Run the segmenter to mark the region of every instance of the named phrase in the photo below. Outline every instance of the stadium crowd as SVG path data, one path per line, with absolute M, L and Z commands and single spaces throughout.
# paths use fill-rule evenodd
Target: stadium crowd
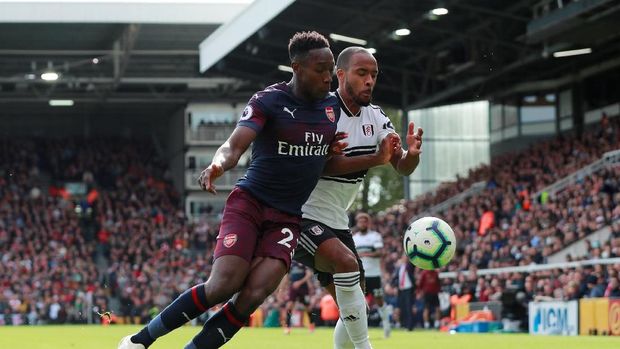
M 0 324 L 84 323 L 98 320 L 99 316 L 110 310 L 115 322 L 144 323 L 186 288 L 207 279 L 218 226 L 207 220 L 191 222 L 185 217 L 178 194 L 173 189 L 169 173 L 153 147 L 143 142 L 117 139 L 83 140 L 30 140 L 0 140 Z M 535 194 L 546 186 L 596 160 L 605 152 L 616 149 L 620 143 L 619 117 L 586 131 L 581 137 L 558 137 L 535 144 L 524 151 L 495 157 L 490 164 L 470 171 L 469 176 L 443 185 L 437 191 L 411 201 L 398 203 L 389 209 L 373 215 L 373 226 L 383 237 L 385 254 L 383 260 L 385 301 L 394 307 L 393 321 L 408 329 L 424 324 L 421 317 L 425 299 L 421 287 L 414 288 L 411 308 L 402 309 L 398 294 L 404 291 L 401 281 L 403 267 L 410 265 L 402 255 L 402 233 L 415 215 L 481 181 L 487 184 L 482 192 L 440 213 L 441 217 L 452 225 L 459 241 L 457 254 L 447 270 L 458 272 L 456 279 L 443 279 L 441 292 L 480 301 L 499 300 L 509 291 L 520 290 L 519 302 L 544 299 L 570 299 L 599 296 L 620 296 L 620 264 L 479 277 L 475 271 L 487 268 L 545 263 L 551 254 L 605 226 L 611 226 L 610 240 L 590 243 L 586 254 L 571 259 L 620 257 L 620 168 L 607 168 L 585 177 L 554 195 Z M 271 315 L 277 313 L 286 300 L 286 291 L 279 290 L 261 308 L 264 319 L 278 325 Z M 310 306 L 318 315 L 327 302 L 325 293 L 314 280 L 310 286 Z M 84 183 L 83 193 L 76 193 L 66 182 Z M 415 280 L 420 280 L 420 270 L 415 270 Z M 371 314 L 371 322 L 379 318 Z

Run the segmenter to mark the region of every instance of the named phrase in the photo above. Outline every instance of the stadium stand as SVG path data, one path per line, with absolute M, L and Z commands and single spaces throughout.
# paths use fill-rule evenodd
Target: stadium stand
M 209 221 L 189 222 L 181 209 L 179 196 L 172 187 L 168 171 L 148 142 L 115 139 L 71 140 L 0 140 L 0 259 L 0 324 L 78 323 L 98 321 L 97 315 L 109 310 L 115 323 L 144 323 L 181 291 L 207 278 L 217 226 Z M 478 276 L 477 269 L 545 262 L 547 256 L 605 226 L 612 226 L 608 241 L 590 243 L 585 256 L 572 256 L 573 259 L 620 257 L 620 167 L 605 168 L 552 195 L 533 196 L 536 192 L 597 159 L 620 144 L 619 122 L 616 117 L 606 128 L 594 127 L 578 138 L 566 135 L 535 144 L 523 152 L 495 157 L 490 165 L 470 171 L 469 176 L 441 186 L 436 192 L 408 202 L 403 202 L 373 216 L 374 227 L 382 234 L 386 248 L 384 281 L 387 302 L 396 308 L 394 319 L 398 324 L 396 269 L 402 252 L 401 233 L 416 214 L 482 181 L 485 185 L 483 190 L 440 212 L 440 216 L 451 223 L 459 241 L 458 253 L 448 270 L 458 272 L 456 279 L 445 279 L 444 292 L 478 301 L 499 300 L 518 289 L 520 305 L 532 299 L 573 299 L 595 295 L 618 294 L 620 267 L 614 265 Z M 259 310 L 265 320 L 282 305 L 284 293 L 276 293 Z M 316 284 L 311 290 L 311 304 L 318 314 L 324 292 Z M 82 193 L 72 193 L 70 183 L 82 183 L 85 187 Z M 490 212 L 491 224 L 482 230 L 481 218 Z M 415 302 L 417 309 L 423 306 L 422 296 L 418 291 Z M 420 325 L 419 313 L 415 317 Z
M 165 166 L 161 165 L 153 148 L 148 143 L 118 139 L 84 140 L 17 140 L 0 142 L 1 173 L 0 188 L 0 324 L 77 323 L 97 320 L 96 313 L 112 310 L 117 322 L 142 322 L 159 305 L 165 304 L 181 290 L 207 277 L 214 228 L 203 223 L 189 224 L 180 208 L 179 196 L 172 189 Z M 78 181 L 87 185 L 87 195 L 73 195 L 65 189 L 67 181 Z

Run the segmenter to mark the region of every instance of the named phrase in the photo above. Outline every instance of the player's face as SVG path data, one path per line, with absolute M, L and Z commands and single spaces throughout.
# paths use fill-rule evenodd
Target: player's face
M 372 99 L 372 93 L 377 80 L 378 70 L 377 61 L 370 53 L 364 52 L 359 52 L 351 56 L 348 69 L 339 75 L 343 78 L 339 80 L 340 88 L 344 88 L 353 101 L 360 106 L 368 106 Z
M 357 219 L 356 224 L 358 230 L 364 232 L 368 230 L 368 225 L 369 223 L 367 218 L 365 217 L 361 217 Z
M 324 98 L 330 90 L 335 64 L 333 54 L 329 48 L 311 49 L 306 56 L 298 63 L 297 67 L 293 67 L 300 87 L 307 97 L 313 100 L 319 100 Z

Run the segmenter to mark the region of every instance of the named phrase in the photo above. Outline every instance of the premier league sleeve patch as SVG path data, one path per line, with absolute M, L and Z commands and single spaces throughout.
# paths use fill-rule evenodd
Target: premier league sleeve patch
M 253 112 L 253 108 L 249 105 L 247 105 L 244 110 L 240 119 L 241 121 L 250 119 L 252 116 Z

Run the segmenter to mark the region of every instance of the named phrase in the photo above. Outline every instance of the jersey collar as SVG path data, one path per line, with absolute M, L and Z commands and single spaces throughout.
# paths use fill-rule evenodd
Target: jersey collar
M 347 116 L 352 117 L 359 117 L 361 114 L 362 109 L 361 107 L 357 114 L 354 115 L 349 109 L 345 103 L 340 95 L 338 90 L 337 89 L 335 93 L 338 98 L 340 104 L 342 108 L 341 108 Z

